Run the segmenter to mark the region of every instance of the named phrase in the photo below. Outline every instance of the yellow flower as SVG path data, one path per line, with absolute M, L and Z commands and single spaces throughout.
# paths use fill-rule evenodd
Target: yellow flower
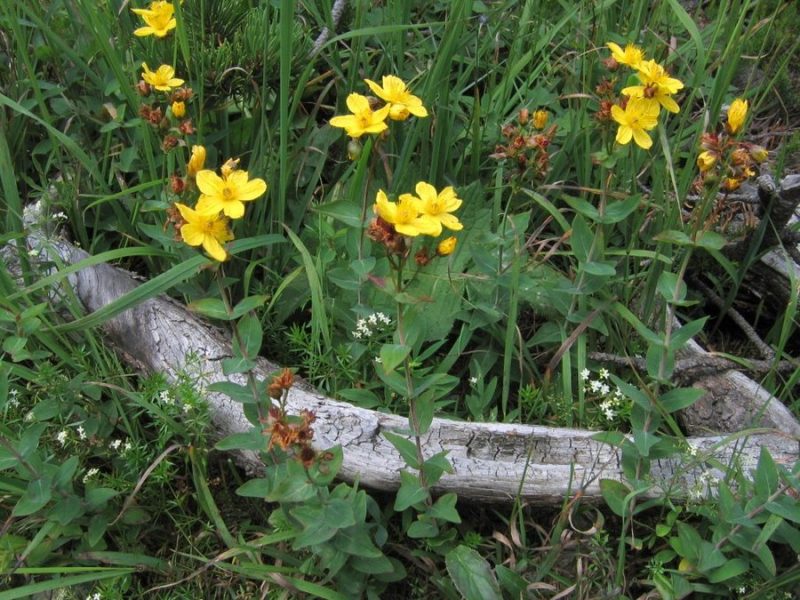
M 715 165 L 716 161 L 716 157 L 712 152 L 708 151 L 703 151 L 698 155 L 697 160 L 697 166 L 701 172 L 706 172 L 710 170 Z
M 330 124 L 335 127 L 344 128 L 349 136 L 358 138 L 367 133 L 374 134 L 380 133 L 389 128 L 385 122 L 390 110 L 390 104 L 377 111 L 373 111 L 370 106 L 369 101 L 365 96 L 355 93 L 351 93 L 346 100 L 347 107 L 354 114 L 334 117 L 330 120 Z
M 206 149 L 201 145 L 192 145 L 192 152 L 187 167 L 187 173 L 190 177 L 194 177 L 197 173 L 203 169 L 206 157 Z
M 142 63 L 143 70 L 142 75 L 142 79 L 147 83 L 153 86 L 156 90 L 168 92 L 173 88 L 181 86 L 185 80 L 174 77 L 175 73 L 173 67 L 166 65 L 162 65 L 154 72 L 149 69 L 146 63 Z
M 457 198 L 455 190 L 452 186 L 445 187 L 439 194 L 433 186 L 425 182 L 418 182 L 415 189 L 420 201 L 420 212 L 435 221 L 437 229 L 433 235 L 441 235 L 442 226 L 455 231 L 462 230 L 463 226 L 454 215 L 450 214 L 461 206 L 462 200 Z
M 373 92 L 380 98 L 390 105 L 389 117 L 394 120 L 406 120 L 410 114 L 419 117 L 428 117 L 427 111 L 423 105 L 421 99 L 413 95 L 407 90 L 406 85 L 400 78 L 392 75 L 382 76 L 382 87 L 375 82 L 368 79 L 364 80 Z
M 746 119 L 748 110 L 748 101 L 737 98 L 731 104 L 727 113 L 727 129 L 731 134 L 735 134 L 740 130 Z
M 394 226 L 395 231 L 403 235 L 414 237 L 420 235 L 438 235 L 435 230 L 441 230 L 441 225 L 429 216 L 421 215 L 421 201 L 417 198 L 410 194 L 404 194 L 400 196 L 397 203 L 390 202 L 384 191 L 379 189 L 376 198 L 376 202 L 373 208 L 374 212 L 384 221 Z
M 536 110 L 533 115 L 533 124 L 535 128 L 540 130 L 544 129 L 548 122 L 549 117 L 549 113 L 545 110 Z
M 617 105 L 611 107 L 611 116 L 619 125 L 616 137 L 617 142 L 624 145 L 629 143 L 633 137 L 636 144 L 644 149 L 649 149 L 652 145 L 652 141 L 646 131 L 654 129 L 657 125 L 657 119 L 659 111 L 659 105 L 632 97 L 624 110 Z
M 224 178 L 219 176 L 211 170 L 202 170 L 197 173 L 196 182 L 201 194 L 196 207 L 197 211 L 207 214 L 215 214 L 222 212 L 233 220 L 243 216 L 245 209 L 243 202 L 255 200 L 267 191 L 267 183 L 262 179 L 258 178 L 249 180 L 247 171 L 236 170 L 231 172 Z
M 228 226 L 229 220 L 218 214 L 208 214 L 194 210 L 183 204 L 177 203 L 176 206 L 186 223 L 181 226 L 180 231 L 183 241 L 190 246 L 201 246 L 214 259 L 221 262 L 227 259 L 227 253 L 222 244 L 233 239 L 233 235 Z
M 174 7 L 172 3 L 164 0 L 156 0 L 146 9 L 132 9 L 134 13 L 142 17 L 146 25 L 135 30 L 133 35 L 141 37 L 152 35 L 161 38 L 165 37 L 169 32 L 177 26 L 177 22 L 173 15 L 174 13 Z
M 627 44 L 624 50 L 618 45 L 612 42 L 608 42 L 606 45 L 612 51 L 612 56 L 618 63 L 627 65 L 635 69 L 638 68 L 639 64 L 644 60 L 644 51 L 632 44 Z
M 438 244 L 437 249 L 437 254 L 441 256 L 448 256 L 455 250 L 457 243 L 456 237 L 452 236 L 443 240 Z
M 674 113 L 679 112 L 679 105 L 670 97 L 685 86 L 680 80 L 670 77 L 666 70 L 654 60 L 641 62 L 637 68 L 637 76 L 643 85 L 626 87 L 622 90 L 623 94 L 633 98 L 642 98 L 650 102 L 662 106 L 668 111 Z
M 186 110 L 186 106 L 184 102 L 180 101 L 176 101 L 171 104 L 172 112 L 173 116 L 177 118 L 181 118 L 185 116 Z

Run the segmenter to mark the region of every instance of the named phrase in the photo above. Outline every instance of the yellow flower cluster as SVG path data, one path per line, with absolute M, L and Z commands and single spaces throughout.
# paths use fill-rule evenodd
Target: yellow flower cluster
M 357 93 L 352 93 L 347 97 L 346 102 L 348 108 L 352 114 L 333 117 L 330 121 L 331 126 L 345 129 L 347 135 L 353 138 L 359 138 L 365 134 L 380 134 L 388 128 L 386 119 L 399 120 L 405 120 L 411 115 L 425 118 L 428 114 L 420 99 L 409 91 L 405 83 L 398 77 L 391 75 L 382 77 L 382 86 L 368 79 L 364 80 L 374 94 L 384 102 L 383 106 L 375 110 L 369 98 Z
M 727 192 L 737 190 L 743 181 L 755 175 L 757 166 L 768 158 L 768 151 L 762 146 L 734 139 L 735 135 L 742 131 L 748 112 L 748 101 L 738 98 L 729 105 L 724 131 L 719 133 L 713 132 L 703 134 L 701 138 L 701 151 L 696 160 L 700 175 L 694 186 L 699 191 L 703 186 L 721 184 L 722 189 Z
M 621 103 L 613 105 L 610 109 L 610 116 L 619 126 L 615 140 L 620 144 L 628 144 L 632 139 L 640 148 L 649 149 L 652 145 L 652 140 L 647 132 L 655 128 L 658 123 L 658 118 L 661 108 L 673 113 L 679 112 L 679 106 L 672 96 L 685 86 L 680 80 L 670 77 L 665 68 L 654 60 L 645 60 L 644 51 L 629 43 L 625 49 L 610 41 L 607 45 L 611 51 L 614 65 L 624 64 L 635 70 L 640 85 L 628 86 L 622 90 L 622 94 L 628 98 Z
M 181 218 L 176 220 L 176 227 L 179 231 L 181 239 L 190 246 L 201 246 L 214 260 L 223 261 L 228 257 L 223 244 L 234 239 L 229 225 L 230 219 L 240 219 L 245 213 L 244 202 L 254 200 L 266 193 L 268 185 L 260 178 L 250 179 L 247 171 L 238 170 L 238 160 L 229 159 L 220 169 L 221 176 L 211 170 L 203 169 L 207 152 L 203 146 L 195 145 L 192 149 L 192 153 L 187 166 L 187 175 L 194 178 L 200 195 L 194 209 L 180 203 L 175 204 Z
M 378 191 L 373 209 L 378 218 L 370 225 L 369 234 L 371 238 L 385 245 L 390 252 L 398 254 L 406 253 L 405 237 L 429 236 L 436 237 L 442 234 L 444 228 L 454 231 L 462 230 L 463 226 L 457 217 L 452 213 L 459 209 L 463 201 L 457 197 L 456 190 L 450 185 L 438 192 L 434 186 L 421 180 L 415 187 L 416 194 L 401 194 L 396 202 L 390 201 L 383 190 Z M 438 244 L 437 253 L 443 257 L 454 252 L 457 242 L 456 238 L 451 236 Z
M 153 35 L 159 38 L 165 37 L 171 30 L 176 28 L 177 22 L 174 16 L 174 5 L 170 2 L 163 0 L 155 0 L 145 9 L 132 9 L 132 11 L 144 20 L 145 26 L 138 28 L 134 31 L 134 35 L 141 37 Z

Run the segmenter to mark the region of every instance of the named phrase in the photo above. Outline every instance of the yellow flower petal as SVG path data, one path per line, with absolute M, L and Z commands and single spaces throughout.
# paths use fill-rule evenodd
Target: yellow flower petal
M 635 143 L 639 146 L 644 149 L 649 149 L 652 145 L 652 140 L 648 134 L 642 129 L 633 129 L 632 133 Z

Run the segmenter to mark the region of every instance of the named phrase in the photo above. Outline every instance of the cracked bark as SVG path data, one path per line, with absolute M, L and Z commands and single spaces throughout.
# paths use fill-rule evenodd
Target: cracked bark
M 445 449 L 455 472 L 445 475 L 433 489 L 437 492 L 454 492 L 467 499 L 495 502 L 507 501 L 519 495 L 523 501 L 539 503 L 560 502 L 564 496 L 581 490 L 585 498 L 600 498 L 600 478 L 622 480 L 619 450 L 592 439 L 595 431 L 527 425 L 462 422 L 435 418 L 422 443 L 427 457 Z M 149 299 L 111 319 L 102 326 L 106 337 L 134 368 L 148 372 L 160 372 L 173 381 L 184 369 L 198 369 L 209 383 L 228 379 L 244 384 L 243 376 L 224 377 L 220 361 L 230 355 L 230 341 L 219 331 L 165 296 Z M 287 409 L 295 414 L 306 408 L 316 413 L 314 445 L 320 451 L 340 443 L 345 457 L 339 477 L 377 490 L 397 490 L 404 463 L 394 448 L 380 433 L 388 431 L 404 434 L 408 428 L 407 418 L 355 407 L 323 396 L 302 381 L 289 393 Z M 745 436 L 714 436 L 690 438 L 704 461 L 689 464 L 682 458 L 653 460 L 651 474 L 654 485 L 648 495 L 657 495 L 667 488 L 674 492 L 692 485 L 713 459 L 724 465 L 735 460 L 750 468 L 756 464 L 761 447 L 767 447 L 777 463 L 792 464 L 798 459 L 798 439 L 782 431 Z M 68 275 L 67 282 L 89 313 L 97 310 L 135 288 L 137 284 L 130 274 L 104 263 Z M 238 404 L 222 394 L 207 394 L 215 433 L 220 437 L 252 428 Z M 33 228 L 28 238 L 29 245 L 43 254 L 72 265 L 89 255 L 63 240 L 46 239 Z M 236 452 L 236 461 L 251 472 L 258 472 L 262 466 L 255 452 Z M 265 378 L 280 368 L 264 358 L 257 363 L 256 376 Z M 14 248 L 6 247 L 6 260 L 15 253 Z M 196 362 L 187 367 L 190 354 Z

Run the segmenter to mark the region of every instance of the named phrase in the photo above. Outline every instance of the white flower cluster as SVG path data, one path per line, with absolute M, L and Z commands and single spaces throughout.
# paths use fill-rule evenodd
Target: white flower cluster
M 8 394 L 8 405 L 14 408 L 18 407 L 19 403 L 18 396 L 19 392 L 16 388 L 12 388 Z
M 82 480 L 84 484 L 88 483 L 88 481 L 95 477 L 99 472 L 99 468 L 92 468 L 87 471 Z
M 88 596 L 87 596 L 85 600 L 103 600 L 101 593 L 97 592 L 96 592 L 92 594 Z
M 381 312 L 380 312 L 370 314 L 367 318 L 359 318 L 356 323 L 356 329 L 351 332 L 353 337 L 356 339 L 365 339 L 370 337 L 380 328 L 391 324 L 391 320 L 388 316 Z
M 704 469 L 700 475 L 696 477 L 695 481 L 691 488 L 688 491 L 689 499 L 693 501 L 700 501 L 706 498 L 709 491 L 716 486 L 718 480 L 714 473 L 706 469 Z
M 608 381 L 610 374 L 607 369 L 601 368 L 598 372 L 598 379 L 591 379 L 591 372 L 585 368 L 580 372 L 580 377 L 584 384 L 584 392 L 607 397 L 600 404 L 600 409 L 607 421 L 611 421 L 616 418 L 618 410 L 622 405 L 625 397 L 619 387 L 612 391 Z

